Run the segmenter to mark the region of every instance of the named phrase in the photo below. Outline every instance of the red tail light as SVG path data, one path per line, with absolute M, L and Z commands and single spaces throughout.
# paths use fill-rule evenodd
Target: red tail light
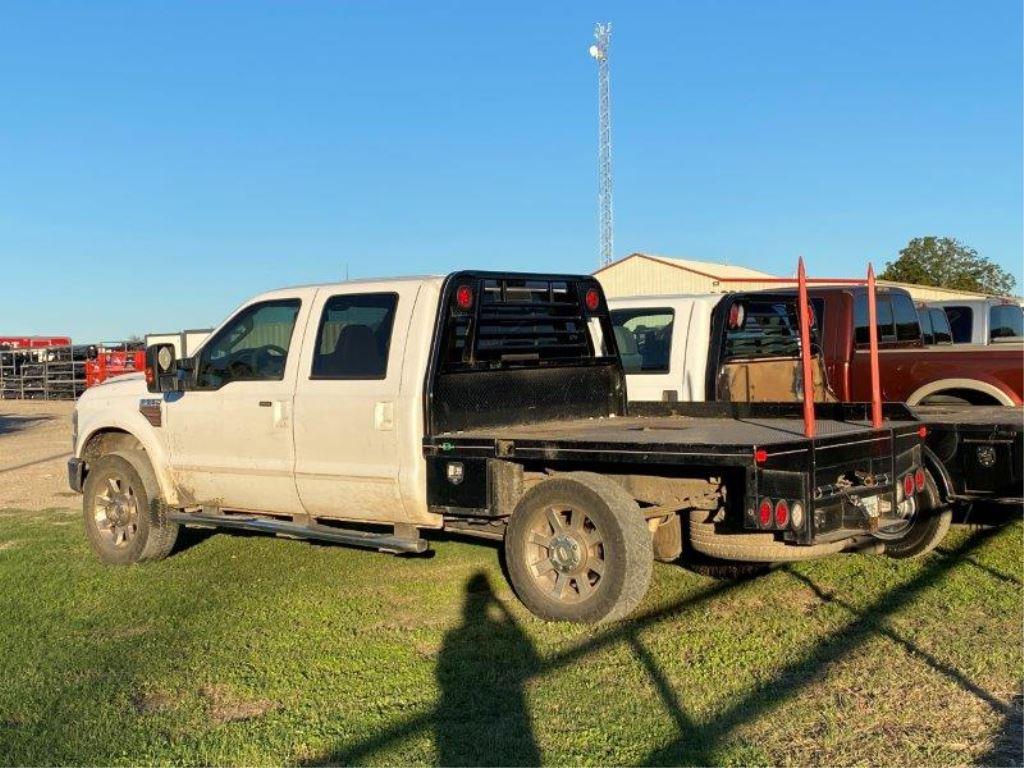
M 926 426 L 920 426 L 918 432 L 920 439 L 926 439 L 928 432 L 928 430 Z
M 740 303 L 733 303 L 729 310 L 727 322 L 729 330 L 737 330 L 743 326 L 745 318 L 745 311 L 744 306 Z
M 766 463 L 768 456 L 767 451 L 763 449 L 756 449 L 754 457 L 756 463 L 761 464 Z
M 147 385 L 152 385 L 155 380 L 155 376 L 153 368 L 147 366 L 144 370 L 144 374 Z
M 586 308 L 590 311 L 596 311 L 600 305 L 600 296 L 597 290 L 592 287 L 585 292 L 585 302 Z
M 777 527 L 783 528 L 788 525 L 790 515 L 789 504 L 785 499 L 780 499 L 775 506 L 775 522 Z
M 463 310 L 467 310 L 471 308 L 473 304 L 473 292 L 469 285 L 462 285 L 457 288 L 456 295 L 456 303 L 459 308 Z
M 914 475 L 914 483 L 918 492 L 923 491 L 925 486 L 925 474 L 924 470 L 919 468 Z
M 770 499 L 765 498 L 761 500 L 759 508 L 759 517 L 761 527 L 767 527 L 771 524 L 773 512 L 773 506 Z
M 903 479 L 904 491 L 907 497 L 913 496 L 915 489 L 915 482 L 913 474 L 907 474 Z

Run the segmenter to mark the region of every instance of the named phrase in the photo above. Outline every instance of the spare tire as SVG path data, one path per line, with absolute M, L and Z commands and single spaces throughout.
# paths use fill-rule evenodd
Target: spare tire
M 917 497 L 919 507 L 914 521 L 902 539 L 885 542 L 885 554 L 896 559 L 905 559 L 921 557 L 935 549 L 948 533 L 952 518 L 952 506 L 944 503 L 931 473 L 925 468 L 925 488 Z

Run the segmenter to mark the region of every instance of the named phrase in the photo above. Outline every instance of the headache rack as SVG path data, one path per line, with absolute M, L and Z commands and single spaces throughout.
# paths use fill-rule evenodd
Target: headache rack
M 606 342 L 610 335 L 606 326 L 607 311 L 594 281 L 570 278 L 477 274 L 453 275 L 447 295 L 442 366 L 446 371 L 471 370 L 540 365 L 576 364 L 615 355 Z

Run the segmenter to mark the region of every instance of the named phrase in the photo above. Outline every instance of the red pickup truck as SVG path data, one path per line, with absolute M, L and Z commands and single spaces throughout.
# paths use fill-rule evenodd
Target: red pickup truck
M 904 289 L 879 287 L 877 291 L 877 305 L 880 375 L 883 400 L 902 402 L 912 405 L 966 404 L 1020 406 L 1024 401 L 1024 344 L 925 346 L 915 304 Z M 812 286 L 808 291 L 815 313 L 829 382 L 839 399 L 845 401 L 870 401 L 867 307 L 866 287 Z

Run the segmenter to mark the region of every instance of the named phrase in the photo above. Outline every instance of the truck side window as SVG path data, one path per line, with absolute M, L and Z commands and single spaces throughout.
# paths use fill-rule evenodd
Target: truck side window
M 669 372 L 670 355 L 674 317 L 674 311 L 670 308 L 621 309 L 611 311 L 613 330 L 623 367 L 627 374 L 640 373 L 664 373 Z
M 282 380 L 296 318 L 300 305 L 298 298 L 260 302 L 244 308 L 222 328 L 220 332 L 203 347 L 196 365 L 196 389 L 217 389 L 234 381 Z
M 951 329 L 945 312 L 940 308 L 932 308 L 928 311 L 930 316 L 936 344 L 951 344 L 953 340 Z
M 990 308 L 990 331 L 989 336 L 990 340 L 1019 338 L 1024 336 L 1024 310 L 1018 305 L 998 305 Z
M 918 307 L 917 312 L 923 340 L 926 345 L 932 345 L 936 343 L 933 327 L 931 311 L 926 307 Z
M 892 303 L 888 296 L 876 293 L 877 333 L 879 343 L 896 341 Z M 869 345 L 867 295 L 865 290 L 855 295 L 854 308 L 855 341 L 857 345 Z
M 331 297 L 325 304 L 319 326 L 310 379 L 386 379 L 390 344 L 398 298 L 396 293 L 372 293 L 339 295 Z
M 951 330 L 954 343 L 968 343 L 971 341 L 973 321 L 973 312 L 971 308 L 967 306 L 946 306 L 944 308 Z
M 890 294 L 895 321 L 896 340 L 900 342 L 917 341 L 921 340 L 921 329 L 916 311 L 909 295 L 898 292 Z

